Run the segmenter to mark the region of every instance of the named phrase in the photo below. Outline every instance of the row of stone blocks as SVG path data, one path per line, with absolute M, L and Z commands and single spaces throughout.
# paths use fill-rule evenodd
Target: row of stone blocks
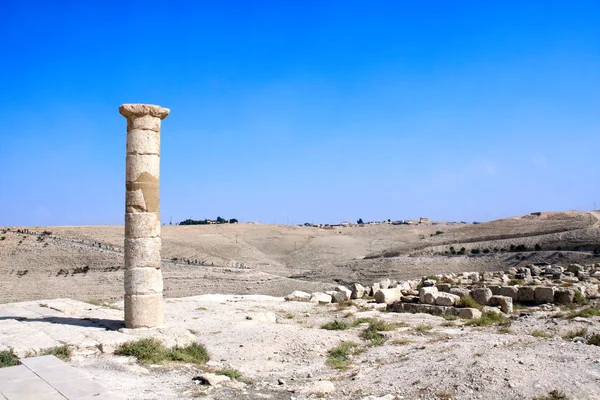
M 487 303 L 492 296 L 502 296 L 511 298 L 513 301 L 526 304 L 540 304 L 549 303 L 568 304 L 573 302 L 575 295 L 575 290 L 580 290 L 572 288 L 548 286 L 492 286 L 469 289 L 460 289 L 451 288 L 441 284 L 437 286 L 440 291 L 451 293 L 461 291 L 465 293 L 469 290 L 469 294 L 474 300 L 483 305 Z M 597 289 L 595 293 L 588 293 L 588 297 L 595 297 L 597 293 Z
M 425 313 L 438 316 L 453 316 L 468 319 L 478 318 L 482 315 L 481 311 L 474 308 L 463 308 L 448 306 L 443 306 L 415 303 L 408 303 L 399 301 L 387 305 L 386 311 L 390 312 L 409 313 Z

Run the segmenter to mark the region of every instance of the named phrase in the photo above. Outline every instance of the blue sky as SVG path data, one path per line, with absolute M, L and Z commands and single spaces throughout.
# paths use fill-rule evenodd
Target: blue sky
M 68 1 L 0 1 L 0 35 L 3 39 L 0 67 L 0 225 L 70 225 L 123 224 L 126 120 L 117 112 L 122 103 L 153 103 L 172 109 L 162 125 L 161 211 L 163 222 L 220 216 L 267 223 L 338 222 L 344 220 L 408 219 L 426 215 L 435 220 L 487 220 L 541 211 L 600 208 L 599 162 L 600 136 L 600 1 L 310 1 Z

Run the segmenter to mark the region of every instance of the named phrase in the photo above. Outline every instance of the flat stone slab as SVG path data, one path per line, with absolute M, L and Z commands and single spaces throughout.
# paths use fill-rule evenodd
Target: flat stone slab
M 0 400 L 35 400 L 39 399 L 50 400 L 81 400 L 90 399 L 123 400 L 127 399 L 122 394 L 113 392 L 89 378 L 82 373 L 52 355 L 21 359 L 21 365 L 0 369 Z

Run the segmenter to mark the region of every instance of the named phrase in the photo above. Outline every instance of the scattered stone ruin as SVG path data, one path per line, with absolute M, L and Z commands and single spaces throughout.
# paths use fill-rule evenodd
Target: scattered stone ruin
M 358 283 L 352 283 L 349 287 L 337 286 L 330 291 L 311 293 L 296 291 L 287 296 L 285 300 L 296 301 L 307 301 L 324 304 L 331 303 L 342 303 L 353 299 L 370 298 L 375 302 L 384 305 L 387 311 L 396 312 L 425 313 L 442 316 L 452 316 L 470 319 L 481 317 L 483 313 L 489 312 L 507 314 L 513 313 L 515 303 L 527 306 L 551 307 L 555 304 L 560 305 L 568 305 L 574 303 L 582 303 L 589 299 L 599 299 L 600 279 L 600 264 L 583 265 L 572 264 L 565 268 L 559 265 L 533 265 L 496 272 L 467 272 L 459 274 L 442 274 L 417 280 L 397 281 L 386 279 L 366 287 Z
M 159 202 L 160 152 L 160 133 L 161 121 L 169 114 L 170 110 L 156 105 L 138 104 L 126 104 L 119 107 L 119 112 L 127 118 L 126 163 L 126 203 L 125 226 L 125 275 L 124 279 L 125 293 L 125 324 L 127 328 L 155 327 L 163 324 L 163 280 L 161 270 L 161 248 Z

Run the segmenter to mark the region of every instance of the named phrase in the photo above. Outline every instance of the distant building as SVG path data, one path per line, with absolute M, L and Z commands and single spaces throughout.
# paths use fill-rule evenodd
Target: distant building
M 423 224 L 430 225 L 431 223 L 431 221 L 429 217 L 420 217 L 419 224 Z

